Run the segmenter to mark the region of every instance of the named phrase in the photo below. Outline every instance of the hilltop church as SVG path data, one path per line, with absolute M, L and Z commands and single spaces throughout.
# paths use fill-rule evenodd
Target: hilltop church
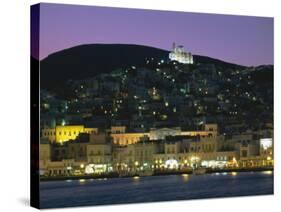
M 193 57 L 191 53 L 190 52 L 186 52 L 183 46 L 181 45 L 176 46 L 175 42 L 174 41 L 172 50 L 169 54 L 169 59 L 172 60 L 177 61 L 184 64 L 193 64 Z

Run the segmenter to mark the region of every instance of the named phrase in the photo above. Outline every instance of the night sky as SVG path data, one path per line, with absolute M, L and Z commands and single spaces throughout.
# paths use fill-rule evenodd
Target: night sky
M 241 16 L 234 16 L 191 13 L 128 9 L 111 8 L 88 6 L 67 5 L 55 4 L 41 4 L 40 18 L 40 59 L 44 58 L 48 55 L 57 51 L 78 45 L 94 43 L 116 43 L 137 44 L 155 47 L 170 50 L 173 42 L 184 45 L 186 49 L 194 54 L 203 55 L 243 65 L 250 65 L 273 64 L 273 18 Z

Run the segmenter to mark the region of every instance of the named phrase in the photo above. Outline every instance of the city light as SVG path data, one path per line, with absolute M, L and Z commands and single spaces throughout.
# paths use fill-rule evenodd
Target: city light
M 177 160 L 173 159 L 170 159 L 165 162 L 165 167 L 171 169 L 173 169 L 178 168 L 178 164 L 179 165 Z
M 61 125 L 64 126 L 65 126 L 66 123 L 64 119 L 63 118 Z
M 86 165 L 85 169 L 85 173 L 88 174 L 93 174 L 94 173 L 93 164 L 90 164 Z
M 264 150 L 268 150 L 267 149 L 272 147 L 272 138 L 262 138 L 264 139 L 260 139 L 260 144 L 261 146 Z
M 79 183 L 83 183 L 82 184 L 86 182 L 86 180 L 84 179 L 79 179 Z

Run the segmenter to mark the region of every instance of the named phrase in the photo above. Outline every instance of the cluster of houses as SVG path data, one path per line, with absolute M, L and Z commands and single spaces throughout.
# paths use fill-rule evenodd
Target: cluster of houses
M 201 130 L 188 131 L 184 131 L 179 128 L 167 128 L 151 129 L 146 132 L 130 132 L 123 126 L 113 126 L 105 131 L 100 131 L 96 128 L 86 128 L 83 126 L 60 126 L 53 128 L 47 128 L 43 129 L 40 143 L 40 174 L 43 176 L 66 176 L 116 173 L 126 175 L 133 175 L 137 173 L 148 173 L 152 174 L 156 171 L 175 170 L 186 170 L 198 167 L 203 167 L 216 169 L 262 167 L 273 167 L 273 130 L 270 125 L 266 128 L 255 131 L 247 131 L 237 134 L 228 135 L 219 133 L 217 124 L 205 124 Z

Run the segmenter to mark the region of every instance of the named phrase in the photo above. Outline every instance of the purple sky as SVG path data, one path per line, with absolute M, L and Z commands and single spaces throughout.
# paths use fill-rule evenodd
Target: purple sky
M 40 59 L 45 58 L 47 55 L 63 49 L 82 44 L 95 43 L 116 43 L 139 44 L 170 50 L 173 42 L 184 45 L 186 49 L 194 54 L 204 55 L 243 65 L 250 65 L 273 64 L 273 18 L 238 16 L 217 15 L 179 12 L 127 9 L 56 4 L 41 4 L 40 21 Z

